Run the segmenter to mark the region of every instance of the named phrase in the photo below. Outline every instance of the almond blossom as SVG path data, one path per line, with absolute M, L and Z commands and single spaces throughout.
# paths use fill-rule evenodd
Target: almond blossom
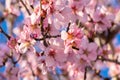
M 82 40 L 81 41 L 81 45 L 80 43 L 81 47 L 81 48 L 83 52 L 81 53 L 80 53 L 83 58 L 84 59 L 88 61 L 89 63 L 89 61 L 93 61 L 96 60 L 98 54 L 97 51 L 98 47 L 96 43 L 92 42 L 88 42 L 88 39 L 85 37 L 84 36 Z
M 115 37 L 116 39 L 116 34 L 119 34 L 120 27 L 119 20 L 119 8 L 114 7 L 110 0 L 104 1 L 106 0 L 18 0 L 4 0 L 4 2 L 0 1 L 1 10 L 0 15 L 0 41 L 1 41 L 3 37 L 6 38 L 6 42 L 4 44 L 0 43 L 0 69 L 4 68 L 0 75 L 0 80 L 4 79 L 5 80 L 102 80 L 111 79 L 115 76 L 119 80 L 120 76 L 119 77 L 120 72 L 119 69 L 120 65 L 119 54 L 119 47 L 116 51 L 116 45 L 112 42 Z M 100 74 L 105 67 L 109 68 L 109 77 L 105 78 Z M 24 18 L 20 24 L 16 26 L 16 21 L 20 14 L 23 14 Z M 3 28 L 8 28 L 6 29 L 12 31 L 7 31 Z M 1 24 L 5 22 L 9 23 L 7 24 Z M 1 34 L 3 36 L 1 39 Z

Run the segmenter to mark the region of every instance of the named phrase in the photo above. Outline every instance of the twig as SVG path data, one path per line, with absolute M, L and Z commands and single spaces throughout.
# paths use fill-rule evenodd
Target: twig
M 120 65 L 120 62 L 119 62 L 116 60 L 107 59 L 101 56 L 100 56 L 96 59 L 99 60 L 106 61 L 115 63 Z
M 85 67 L 84 78 L 84 80 L 86 80 L 87 76 L 87 67 Z
M 69 21 L 66 32 L 68 32 L 71 24 Z
M 29 15 L 31 15 L 30 11 L 29 10 L 25 4 L 22 0 L 19 1 L 22 3 L 26 10 Z
M 120 24 L 117 24 L 115 25 L 110 29 L 109 28 L 107 32 L 106 32 L 100 33 L 102 34 L 98 33 L 96 34 L 103 39 L 103 41 L 104 39 L 106 44 L 110 42 L 120 30 Z M 107 33 L 107 36 L 106 34 Z
M 22 56 L 22 55 L 21 53 L 19 57 L 15 62 L 14 60 L 14 64 L 18 63 L 20 60 Z
M 62 36 L 60 35 L 56 35 L 50 36 L 46 35 L 46 37 L 42 38 L 33 38 L 37 41 L 41 41 L 44 40 L 48 38 L 56 38 Z
M 58 35 L 48 36 L 47 34 L 46 38 L 56 38 L 61 36 L 62 35 Z
M 42 5 L 41 0 L 40 1 L 40 10 L 42 10 Z
M 10 38 L 10 37 L 7 33 L 6 34 L 4 30 L 3 32 L 3 30 L 0 25 L 0 32 L 4 34 L 9 40 Z

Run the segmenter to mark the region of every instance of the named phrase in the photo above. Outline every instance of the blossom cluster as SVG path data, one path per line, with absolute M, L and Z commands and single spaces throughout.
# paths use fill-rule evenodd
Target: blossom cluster
M 4 10 L 2 11 L 3 15 L 3 18 L 8 18 L 9 27 L 13 26 L 13 22 L 16 21 L 9 16 L 11 16 L 15 18 L 21 14 L 21 11 L 24 15 L 24 19 L 21 25 L 11 29 L 12 30 L 10 34 L 5 33 L 3 29 L 0 26 L 0 32 L 5 35 L 8 39 L 6 45 L 0 44 L 0 66 L 5 67 L 5 71 L 2 73 L 0 73 L 0 79 L 3 80 L 3 78 L 6 80 L 21 80 L 19 79 L 26 80 L 100 80 L 101 76 L 99 74 L 102 68 L 106 67 L 106 66 L 110 68 L 110 75 L 115 76 L 119 75 L 120 71 L 116 69 L 120 69 L 119 62 L 119 52 L 117 55 L 117 50 L 114 50 L 112 41 L 115 36 L 118 32 L 120 28 L 118 27 L 119 23 L 118 14 L 119 16 L 119 9 L 113 8 L 115 7 L 110 6 L 110 0 L 5 0 L 6 4 Z M 108 63 L 112 61 L 114 63 Z

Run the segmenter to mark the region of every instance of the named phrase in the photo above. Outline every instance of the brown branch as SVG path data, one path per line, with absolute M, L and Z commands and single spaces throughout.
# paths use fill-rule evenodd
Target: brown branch
M 50 36 L 46 35 L 46 37 L 42 38 L 33 38 L 37 41 L 41 41 L 44 40 L 48 38 L 56 38 L 62 36 L 60 35 L 54 35 L 52 36 L 48 35 Z
M 40 10 L 42 10 L 42 5 L 41 0 L 40 1 Z
M 30 11 L 29 10 L 25 4 L 22 0 L 19 1 L 22 3 L 26 10 L 29 15 L 31 15 Z
M 47 34 L 46 38 L 56 38 L 61 36 L 62 35 L 58 35 L 48 36 Z
M 97 36 L 101 37 L 104 41 L 105 39 L 105 44 L 109 43 L 115 36 L 120 30 L 120 24 L 117 24 L 115 25 L 111 28 L 104 32 L 100 34 L 101 33 L 97 33 Z
M 28 60 L 28 57 L 26 60 L 28 65 L 29 65 L 30 70 L 31 68 L 32 74 L 34 77 L 35 75 L 35 74 L 31 64 Z
M 21 53 L 18 59 L 19 60 L 14 61 L 14 64 L 18 63 L 20 60 L 22 56 L 22 55 Z
M 69 21 L 66 32 L 68 32 L 71 24 Z
M 85 67 L 84 78 L 84 80 L 86 80 L 87 76 L 87 67 Z
M 116 59 L 117 60 L 107 59 L 101 56 L 100 56 L 96 59 L 99 60 L 110 62 L 115 63 L 120 65 L 120 62 Z
M 5 17 L 3 16 L 1 17 L 0 18 L 0 22 L 4 21 Z
M 5 32 L 0 26 L 0 33 L 4 34 L 9 40 L 10 38 L 10 36 L 6 33 Z

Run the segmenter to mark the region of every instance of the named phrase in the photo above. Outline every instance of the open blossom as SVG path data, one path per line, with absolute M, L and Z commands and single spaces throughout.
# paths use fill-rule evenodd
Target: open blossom
M 103 57 L 108 58 L 111 53 L 112 55 L 112 51 L 108 48 L 110 47 L 105 45 L 103 47 L 99 48 L 98 52 L 98 56 L 99 55 Z
M 75 14 L 77 11 L 81 11 L 89 2 L 91 0 L 68 0 L 69 5 L 72 9 Z
M 19 36 L 21 36 L 20 40 L 26 41 L 25 40 L 29 41 L 35 39 L 33 38 L 37 38 L 41 36 L 40 28 L 36 25 L 27 25 L 29 26 L 25 25 L 23 29 L 23 32 L 22 30 Z M 29 22 L 29 21 L 28 20 L 28 22 Z
M 77 28 L 77 26 L 74 25 L 70 27 L 70 29 L 68 30 L 68 32 L 65 31 L 65 30 L 63 30 L 61 31 L 61 37 L 62 39 L 67 41 L 68 40 L 69 41 L 69 40 L 79 39 L 82 38 L 83 35 L 83 33 L 81 29 Z M 73 27 L 74 26 L 74 27 Z
M 7 44 L 8 44 L 9 47 L 14 49 L 17 44 L 17 42 L 16 38 L 11 37 Z
M 46 49 L 45 54 L 46 54 L 46 58 L 45 63 L 46 61 L 46 66 L 50 67 L 54 67 L 55 65 L 58 66 L 62 66 L 64 63 L 65 62 L 67 61 L 67 54 L 64 54 L 63 49 L 64 48 L 60 48 L 56 46 L 51 46 L 50 48 Z M 57 49 L 57 50 L 56 51 L 56 49 Z
M 83 23 L 87 22 L 88 18 L 86 13 L 85 8 L 90 1 L 91 0 L 68 0 L 68 5 L 71 11 L 71 17 L 70 15 L 71 19 L 72 22 L 76 22 L 76 20 L 81 20 L 79 21 Z
M 106 11 L 106 9 L 104 9 L 104 5 L 103 7 L 99 9 L 100 8 L 96 9 L 97 10 L 93 13 L 92 18 L 95 23 L 95 30 L 99 32 L 105 31 L 105 30 L 109 29 L 112 25 L 113 22 L 112 22 L 114 19 L 114 15 L 112 13 L 108 12 L 105 13 L 104 11 Z
M 88 61 L 92 61 L 96 60 L 98 54 L 97 51 L 98 47 L 96 43 L 92 42 L 89 42 L 87 38 L 84 36 L 82 40 L 81 39 L 81 43 L 80 46 L 83 52 L 81 53 L 80 53 L 83 59 L 87 60 Z
M 46 16 L 48 23 L 54 25 L 52 26 L 59 30 L 61 27 L 62 26 L 66 26 L 66 24 L 68 24 L 71 19 L 71 9 L 70 11 L 69 7 L 66 6 L 66 2 L 68 1 L 65 0 L 59 0 L 55 1 L 49 1 L 49 4 L 47 9 L 45 9 L 47 13 Z
M 82 30 L 78 28 L 73 24 L 74 25 L 70 26 L 70 27 L 69 29 L 67 33 L 65 30 L 62 30 L 61 33 L 61 39 L 65 40 L 64 41 L 65 48 L 64 52 L 67 53 L 69 53 L 67 52 L 71 49 L 72 51 L 72 48 L 76 49 L 74 48 L 79 48 L 80 41 L 83 36 L 83 34 Z M 74 27 L 76 28 L 73 28 Z
M 27 42 L 23 42 L 19 45 L 15 45 L 17 46 L 15 47 L 17 52 L 24 53 L 26 53 L 29 49 L 33 49 L 34 51 L 34 47 L 30 45 L 32 44 L 33 46 L 34 42 L 35 41 L 31 42 L 33 41 L 29 42 L 25 41 Z

